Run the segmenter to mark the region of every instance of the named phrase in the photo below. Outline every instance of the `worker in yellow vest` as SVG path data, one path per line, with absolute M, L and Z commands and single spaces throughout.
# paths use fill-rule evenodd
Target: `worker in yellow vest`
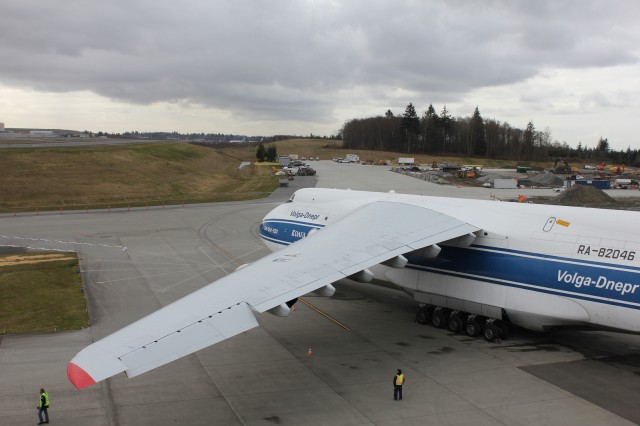
M 38 425 L 49 423 L 48 411 L 49 405 L 49 397 L 47 393 L 42 387 L 40 391 L 39 405 L 37 406 L 38 412 L 39 421 Z M 44 421 L 42 415 L 42 414 L 44 411 Z
M 402 400 L 402 387 L 404 383 L 405 379 L 401 369 L 397 369 L 397 373 L 394 377 L 393 381 L 394 389 L 394 400 L 398 400 L 398 399 Z

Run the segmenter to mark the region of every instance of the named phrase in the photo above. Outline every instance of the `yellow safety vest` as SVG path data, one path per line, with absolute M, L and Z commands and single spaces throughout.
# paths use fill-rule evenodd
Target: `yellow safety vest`
M 402 374 L 396 376 L 395 384 L 398 386 L 402 386 L 404 382 L 404 375 Z
M 42 396 L 46 397 L 45 398 L 45 402 L 44 407 L 49 407 L 49 400 L 48 393 L 44 392 L 43 392 L 40 397 L 39 406 L 42 407 Z

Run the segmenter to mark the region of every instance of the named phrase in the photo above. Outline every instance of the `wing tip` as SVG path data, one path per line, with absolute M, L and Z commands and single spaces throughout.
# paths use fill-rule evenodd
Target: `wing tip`
M 82 389 L 86 387 L 90 386 L 96 383 L 94 379 L 85 371 L 80 367 L 72 362 L 69 362 L 67 370 L 67 374 L 70 381 L 77 389 Z

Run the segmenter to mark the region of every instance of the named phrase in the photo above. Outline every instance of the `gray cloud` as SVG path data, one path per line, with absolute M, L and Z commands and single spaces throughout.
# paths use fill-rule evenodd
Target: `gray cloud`
M 107 2 L 72 0 L 60 2 L 22 0 L 4 3 L 0 18 L 0 83 L 55 92 L 88 90 L 110 98 L 135 104 L 184 101 L 228 110 L 244 118 L 330 122 L 338 94 L 359 88 L 371 91 L 374 98 L 392 101 L 396 88 L 417 94 L 413 104 L 440 99 L 457 99 L 473 89 L 510 84 L 538 75 L 545 68 L 602 67 L 636 62 L 640 38 L 635 19 L 640 13 L 640 3 L 629 1 L 597 1 L 585 2 L 551 1 L 522 2 L 500 1 L 467 2 L 417 1 L 195 1 L 179 2 L 140 0 L 118 0 Z

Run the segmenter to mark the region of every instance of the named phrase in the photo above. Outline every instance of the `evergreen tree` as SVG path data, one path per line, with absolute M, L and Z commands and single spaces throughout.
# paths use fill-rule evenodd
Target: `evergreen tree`
M 393 113 L 389 108 L 385 113 L 385 117 L 387 118 L 391 118 L 395 116 L 394 115 Z
M 605 153 L 609 151 L 609 147 L 608 138 L 604 138 L 600 137 L 596 147 L 596 150 Z
M 258 146 L 256 153 L 256 156 L 258 160 L 258 162 L 263 162 L 265 159 L 267 154 L 264 146 L 261 142 Z
M 523 159 L 528 160 L 532 159 L 534 149 L 535 129 L 534 125 L 531 120 L 527 125 L 527 126 L 523 134 L 522 145 L 522 151 Z
M 484 123 L 479 111 L 477 105 L 470 122 L 470 134 L 472 150 L 471 152 L 475 155 L 486 155 L 486 145 Z
M 440 115 L 439 122 L 442 132 L 442 144 L 443 148 L 442 151 L 444 154 L 447 150 L 447 145 L 449 144 L 452 131 L 452 127 L 453 121 L 452 117 L 450 116 L 445 104 Z
M 438 138 L 437 129 L 439 125 L 439 118 L 432 104 L 431 103 L 422 118 L 423 151 L 424 152 L 435 152 L 438 145 Z
M 420 132 L 420 122 L 414 107 L 411 102 L 407 106 L 403 115 L 402 122 L 402 128 L 404 131 L 407 143 L 407 152 L 411 152 L 411 144 L 412 142 Z
M 275 145 L 271 144 L 266 150 L 266 160 L 269 162 L 276 162 L 277 160 L 277 151 Z

